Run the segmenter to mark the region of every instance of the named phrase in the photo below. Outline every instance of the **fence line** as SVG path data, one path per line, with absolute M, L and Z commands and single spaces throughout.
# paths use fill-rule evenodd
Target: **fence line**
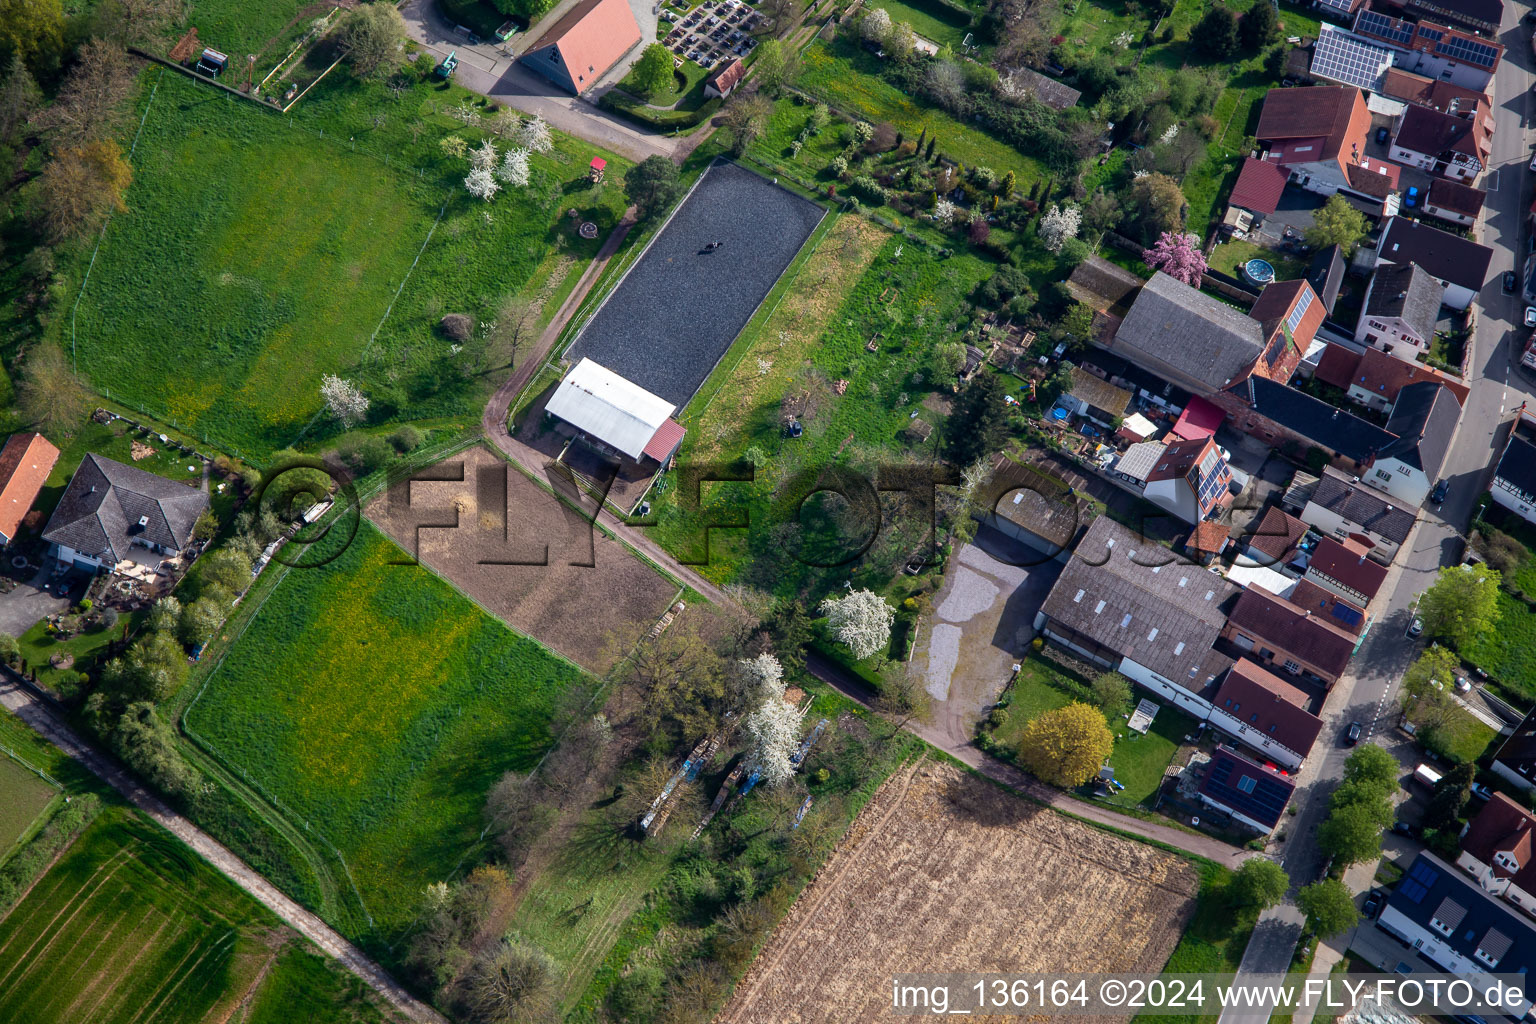
M 0 750 L 23 767 L 36 775 L 62 792 L 66 789 L 60 782 L 43 770 L 32 764 L 6 744 L 0 744 Z

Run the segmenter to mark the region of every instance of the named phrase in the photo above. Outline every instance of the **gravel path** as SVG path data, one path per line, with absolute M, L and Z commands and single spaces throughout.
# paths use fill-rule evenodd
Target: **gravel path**
M 413 997 L 385 971 L 317 917 L 294 902 L 227 849 L 170 808 L 109 759 L 96 751 L 53 714 L 46 704 L 7 673 L 0 680 L 0 706 L 7 708 L 50 742 L 112 786 L 142 812 L 172 833 L 247 893 L 384 997 L 389 1003 L 412 1020 L 428 1024 L 448 1024 L 441 1014 Z

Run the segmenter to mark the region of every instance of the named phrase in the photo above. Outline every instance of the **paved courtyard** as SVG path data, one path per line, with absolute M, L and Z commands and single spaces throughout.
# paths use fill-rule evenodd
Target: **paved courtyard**
M 581 332 L 565 356 L 573 363 L 586 356 L 681 408 L 691 399 L 794 258 L 825 213 L 821 207 L 734 163 L 723 161 L 713 164 Z
M 1011 675 L 1011 666 L 1025 653 L 1034 634 L 1033 619 L 1061 571 L 1061 563 L 1050 560 L 987 527 L 981 527 L 974 541 L 957 550 L 943 587 L 936 600 L 930 626 L 920 638 L 912 662 L 934 700 L 930 722 L 955 742 L 968 743 L 981 716 L 996 700 Z

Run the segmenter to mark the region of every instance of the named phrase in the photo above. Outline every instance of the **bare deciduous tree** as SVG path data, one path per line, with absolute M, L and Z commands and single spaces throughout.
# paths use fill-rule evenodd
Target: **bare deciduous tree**
M 155 42 L 171 28 L 185 20 L 187 9 L 186 0 L 108 0 L 97 11 L 96 22 L 105 36 L 126 46 L 141 46 Z
M 122 46 L 109 40 L 93 39 L 81 46 L 78 61 L 67 77 L 54 103 L 39 111 L 34 123 L 39 130 L 51 134 L 59 146 L 77 146 L 111 136 L 121 124 L 126 102 L 134 90 L 136 70 Z
M 109 140 L 99 140 L 79 146 L 60 149 L 43 168 L 39 196 L 39 210 L 44 228 L 52 241 L 62 241 L 98 227 L 113 210 L 126 210 L 123 194 L 131 181 L 132 172 L 117 143 Z
M 522 940 L 503 940 L 476 956 L 465 978 L 465 998 L 473 1017 L 488 1024 L 542 1021 L 552 1011 L 554 987 L 557 971 L 553 960 L 542 950 Z
M 23 363 L 21 377 L 17 387 L 19 409 L 27 421 L 47 434 L 70 434 L 84 420 L 89 401 L 87 393 L 71 369 L 62 350 L 47 344 L 41 344 L 32 350 Z

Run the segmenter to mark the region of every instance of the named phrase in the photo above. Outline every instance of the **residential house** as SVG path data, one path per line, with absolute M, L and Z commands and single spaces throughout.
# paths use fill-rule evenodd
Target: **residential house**
M 1494 984 L 1491 975 L 1525 975 L 1536 968 L 1536 931 L 1528 922 L 1434 854 L 1421 851 L 1393 890 L 1375 925 L 1402 942 L 1422 958 L 1482 990 Z M 1508 1017 L 1518 1021 L 1530 1011 L 1530 999 L 1521 998 L 1513 1005 L 1505 1005 Z
M 1316 447 L 1324 451 L 1333 462 L 1353 471 L 1362 471 L 1395 437 L 1380 427 L 1297 389 L 1259 377 L 1251 377 L 1223 393 L 1230 409 L 1229 418 L 1234 428 L 1267 442 L 1274 447 L 1292 446 L 1304 453 L 1307 448 Z
M 1249 659 L 1240 658 L 1220 683 L 1212 701 L 1213 707 L 1208 718 L 1210 724 L 1269 760 L 1293 770 L 1299 768 L 1313 746 L 1322 728 L 1322 721 L 1308 709 L 1312 701 L 1305 692 Z
M 639 26 L 627 0 L 580 0 L 545 31 L 519 59 L 524 65 L 575 95 L 584 94 L 643 40 Z
M 1152 473 L 1162 460 L 1166 444 L 1158 439 L 1131 444 L 1111 465 L 1110 471 L 1126 481 L 1140 488 L 1145 488 Z
M 1356 12 L 1353 33 L 1393 50 L 1395 66 L 1418 75 L 1443 80 L 1473 90 L 1487 90 L 1503 55 L 1504 47 L 1494 39 L 1431 21 L 1392 17 L 1385 13 L 1366 7 Z
M 1227 455 L 1210 436 L 1192 440 L 1179 440 L 1166 444 L 1157 463 L 1148 475 L 1144 493 L 1147 500 L 1189 524 L 1223 517 L 1232 504 L 1232 474 Z
M 1464 381 L 1425 364 L 1401 359 L 1375 348 L 1367 348 L 1358 353 L 1337 345 L 1329 345 L 1316 370 L 1314 379 L 1341 388 L 1351 400 L 1382 412 L 1390 411 L 1402 389 L 1410 384 L 1426 381 L 1437 382 L 1449 388 L 1463 407 L 1471 389 Z
M 1381 158 L 1362 156 L 1360 160 L 1347 168 L 1348 189 L 1339 189 L 1339 194 L 1351 205 L 1376 221 L 1398 214 L 1400 207 L 1399 191 L 1402 168 Z
M 1422 17 L 1456 26 L 1466 31 L 1487 36 L 1494 36 L 1500 31 L 1504 7 L 1503 0 L 1375 0 L 1375 5 L 1381 8 L 1416 17 Z
M 1406 386 L 1399 393 L 1385 429 L 1395 439 L 1380 450 L 1362 481 L 1412 507 L 1420 506 L 1439 477 L 1460 417 L 1461 407 L 1453 391 L 1438 382 L 1424 381 Z
M 1485 121 L 1485 129 L 1490 135 L 1495 129 L 1491 105 L 1486 91 L 1466 88 L 1447 81 L 1419 75 L 1394 67 L 1386 72 L 1377 90 L 1380 94 L 1400 100 L 1407 104 L 1428 107 L 1441 112 L 1463 117 L 1477 117 Z
M 1475 225 L 1485 203 L 1487 192 L 1478 188 L 1445 178 L 1437 178 L 1431 181 L 1424 204 L 1424 211 L 1429 215 L 1464 226 Z
M 1536 916 L 1536 844 L 1533 839 L 1536 817 L 1505 794 L 1495 793 L 1471 821 L 1462 835 L 1456 865 L 1472 877 L 1483 891 L 1499 897 L 1521 908 L 1527 915 Z
M 92 453 L 86 455 L 66 487 L 43 532 L 42 539 L 49 544 L 50 553 L 63 565 L 87 571 L 109 569 L 126 560 L 157 564 L 161 555 L 175 555 L 191 546 L 193 526 L 210 503 L 205 489 L 158 476 Z
M 1204 718 L 1217 682 L 1233 664 L 1233 659 L 1214 648 L 1239 588 L 1217 575 L 1180 558 L 1104 515 L 1094 519 L 1036 615 L 1035 626 L 1045 638 L 1121 675 L 1198 717 Z
M 1361 609 L 1366 609 L 1379 591 L 1387 575 L 1388 567 L 1369 558 L 1370 544 L 1354 538 L 1346 538 L 1342 541 L 1326 536 L 1318 542 L 1311 555 L 1304 579 Z
M 584 356 L 566 375 L 556 387 L 545 407 L 547 414 L 570 425 L 585 444 L 601 452 L 616 454 L 639 464 L 654 463 L 665 468 L 681 445 L 685 430 L 672 416 L 676 406 Z
M 1183 549 L 1196 563 L 1209 566 L 1224 552 L 1231 542 L 1227 525 L 1213 520 L 1203 520 L 1193 527 L 1183 543 Z
M 1275 212 L 1289 176 L 1286 170 L 1274 163 L 1251 157 L 1245 157 L 1229 198 L 1229 205 L 1248 212 L 1256 223 L 1261 223 L 1265 217 Z
M 0 544 L 10 544 L 16 537 L 26 516 L 31 509 L 59 456 L 59 450 L 39 433 L 12 434 L 0 450 Z
M 1522 721 L 1500 747 L 1491 765 L 1492 770 L 1503 778 L 1526 790 L 1536 789 L 1536 710 L 1532 710 Z
M 716 70 L 705 79 L 704 94 L 707 98 L 728 98 L 745 77 L 747 69 L 743 59 L 733 58 Z
M 1354 637 L 1361 637 L 1366 631 L 1370 622 L 1365 607 L 1318 585 L 1308 577 L 1297 581 L 1288 593 L 1281 595 L 1293 605 L 1316 614 Z
M 1342 28 L 1325 22 L 1320 27 L 1318 37 L 1312 48 L 1310 66 L 1304 65 L 1309 76 L 1375 92 L 1397 57 L 1394 50 Z M 1291 55 L 1305 57 L 1305 51 L 1298 48 Z
M 1476 117 L 1460 117 L 1423 106 L 1409 105 L 1400 121 L 1389 152 L 1389 158 L 1404 165 L 1470 184 L 1475 181 L 1487 164 L 1492 142 L 1482 120 Z
M 1242 555 L 1237 564 L 1280 568 L 1288 565 L 1298 556 L 1300 543 L 1308 528 L 1306 523 L 1287 514 L 1279 506 L 1270 506 L 1264 513 L 1242 536 Z
M 1222 631 L 1222 637 L 1266 666 L 1277 666 L 1294 677 L 1299 677 L 1325 688 L 1331 688 L 1345 671 L 1357 644 L 1354 636 L 1308 609 L 1303 609 L 1278 596 L 1269 594 L 1260 588 L 1249 588 L 1239 596 Z
M 1355 333 L 1355 339 L 1404 360 L 1413 361 L 1428 350 L 1433 341 L 1445 288 L 1436 277 L 1412 263 L 1400 263 L 1378 267 L 1369 285 Z
M 1523 412 L 1508 439 L 1496 467 L 1489 495 L 1494 502 L 1530 523 L 1536 524 L 1536 443 L 1532 442 L 1536 434 L 1536 420 Z
M 1281 165 L 1298 184 L 1314 192 L 1329 194 L 1349 186 L 1347 167 L 1364 156 L 1371 119 L 1361 90 L 1348 86 L 1317 86 L 1304 88 L 1270 90 L 1265 98 L 1256 133 L 1265 160 Z
M 1326 316 L 1331 316 L 1339 294 L 1346 270 L 1346 262 L 1343 257 L 1341 245 L 1333 245 L 1314 254 L 1307 270 L 1305 278 L 1321 302 Z
M 1446 285 L 1443 304 L 1464 311 L 1486 283 L 1493 252 L 1491 248 L 1416 221 L 1401 217 L 1393 217 L 1386 224 L 1377 247 L 1378 262 L 1392 264 L 1416 264 Z
M 1381 494 L 1331 467 L 1325 467 L 1300 514 L 1301 520 L 1321 533 L 1341 541 L 1353 535 L 1365 537 L 1373 543 L 1368 556 L 1385 564 L 1391 563 L 1417 521 L 1413 508 L 1396 505 Z
M 1141 289 L 1115 334 L 1095 343 L 1195 395 L 1211 395 L 1251 375 L 1285 381 L 1290 379 L 1323 319 L 1324 313 L 1309 285 L 1303 279 L 1268 285 L 1248 314 L 1158 271 Z
M 1075 414 L 1087 418 L 1109 430 L 1115 429 L 1115 424 L 1124 417 L 1132 399 L 1130 392 L 1109 383 L 1079 366 L 1074 365 L 1069 368 L 1073 387 L 1063 397 L 1063 404 Z
M 1218 745 L 1212 754 L 1196 796 L 1206 805 L 1230 815 L 1233 819 L 1267 836 L 1280 824 L 1296 784 L 1284 775 L 1253 760 L 1224 745 Z

